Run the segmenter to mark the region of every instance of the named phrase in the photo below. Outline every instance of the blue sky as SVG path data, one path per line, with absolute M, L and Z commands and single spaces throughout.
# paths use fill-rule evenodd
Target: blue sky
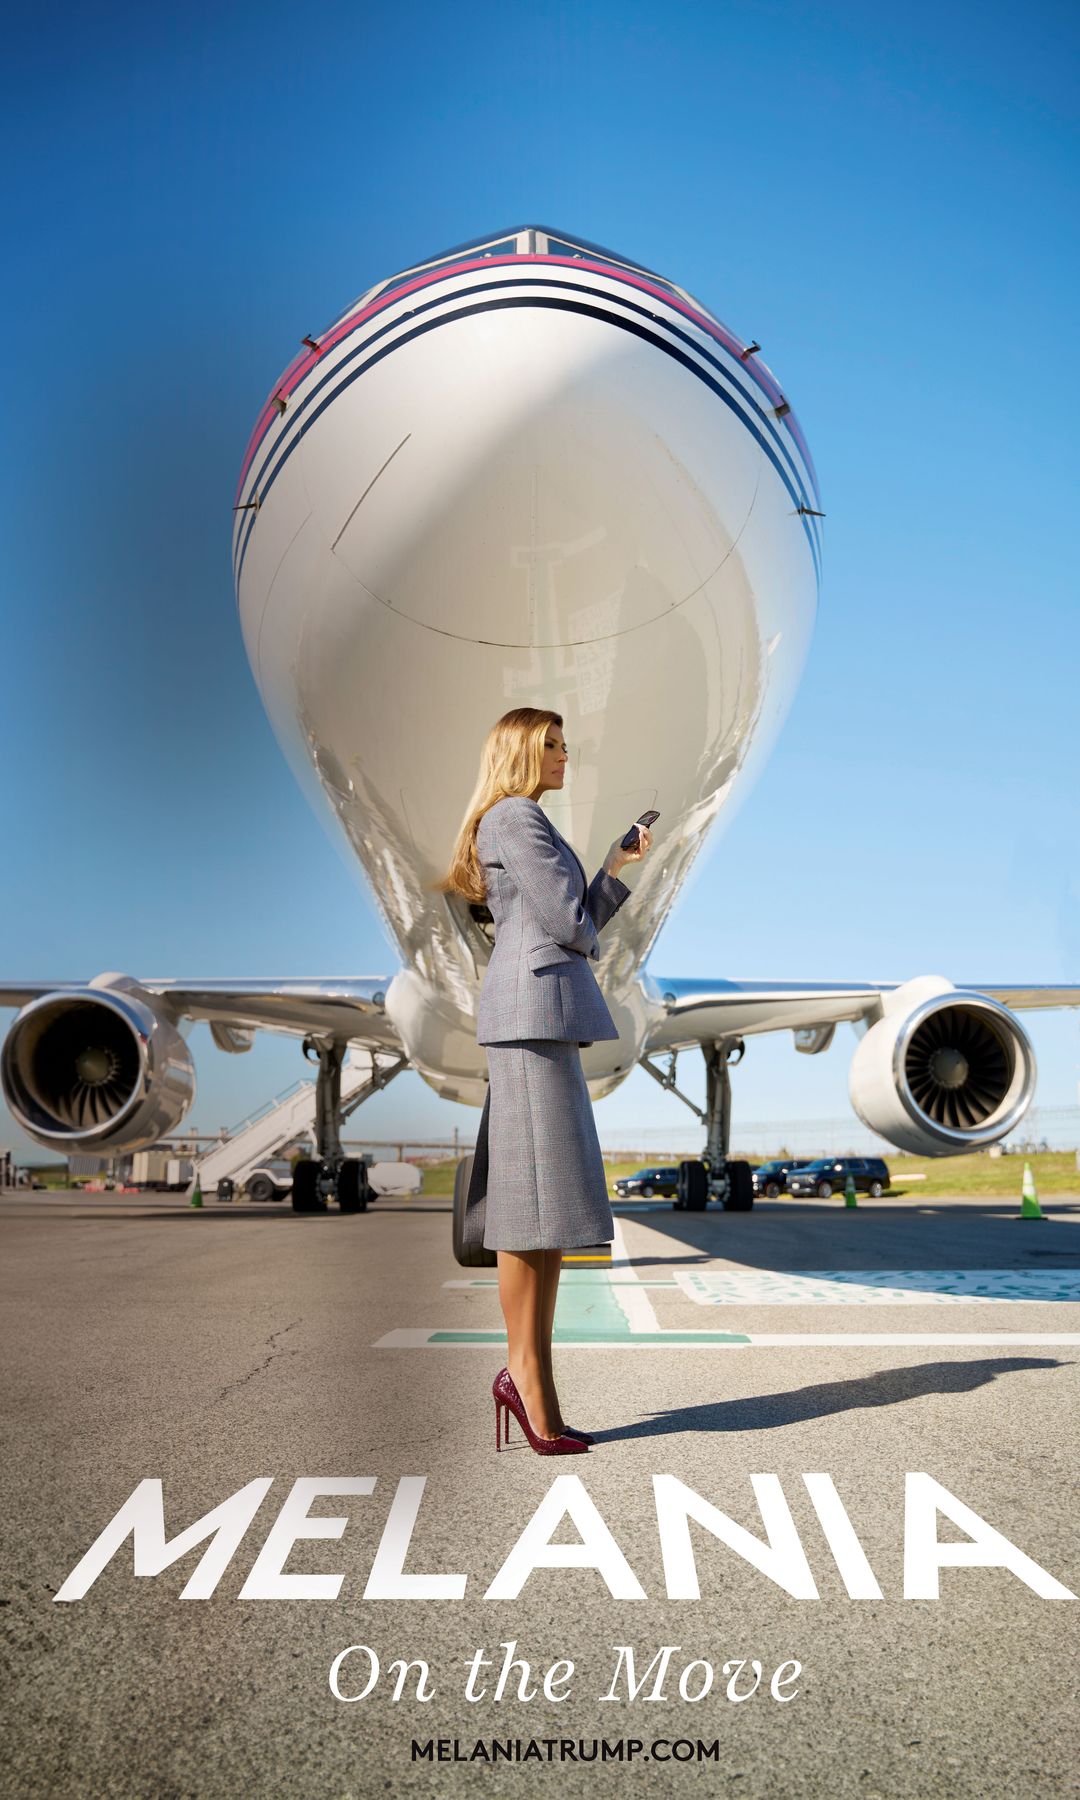
M 1076 702 L 1079 637 L 1075 543 L 1077 13 L 1066 6 L 553 5 L 531 4 L 185 8 L 34 8 L 5 35 L 4 165 L 20 171 L 9 201 L 5 396 L 3 704 L 0 708 L 0 976 L 382 974 L 396 966 L 374 912 L 303 802 L 265 721 L 242 649 L 229 573 L 230 504 L 244 443 L 266 392 L 299 343 L 377 278 L 459 241 L 532 217 L 615 247 L 684 283 L 743 335 L 758 337 L 808 433 L 827 510 L 822 606 L 804 684 L 770 765 L 728 833 L 713 841 L 650 959 L 662 974 L 1080 982 L 1080 815 Z M 736 1077 L 737 1118 L 843 1115 L 852 1038 L 843 1030 L 825 1057 L 796 1057 L 789 1036 L 754 1042 Z M 200 1091 L 190 1122 L 214 1130 L 305 1073 L 296 1043 L 264 1039 L 248 1057 L 224 1057 L 195 1029 Z M 364 1110 L 371 1135 L 470 1133 L 477 1113 L 442 1103 L 410 1074 Z M 1074 1015 L 1027 1016 L 1040 1064 L 1039 1105 L 1076 1102 L 1080 1036 Z M 597 1109 L 600 1133 L 684 1125 L 691 1117 L 640 1071 Z M 700 1097 L 700 1060 L 686 1057 L 679 1076 Z M 29 1146 L 1 1111 L 0 1142 Z

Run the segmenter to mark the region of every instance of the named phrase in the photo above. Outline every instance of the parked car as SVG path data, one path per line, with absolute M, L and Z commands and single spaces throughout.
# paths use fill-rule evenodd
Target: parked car
M 678 1190 L 678 1168 L 665 1166 L 640 1169 L 632 1175 L 616 1179 L 613 1185 L 615 1193 L 622 1198 L 636 1195 L 645 1198 L 658 1194 L 670 1198 L 676 1197 Z
M 257 1202 L 280 1202 L 291 1192 L 293 1177 L 292 1165 L 284 1159 L 271 1159 L 250 1172 L 244 1183 L 249 1201 Z
M 769 1198 L 775 1198 L 785 1191 L 787 1174 L 791 1171 L 805 1166 L 805 1160 L 788 1159 L 767 1161 L 752 1171 L 753 1188 L 755 1195 L 764 1195 Z
M 791 1171 L 787 1178 L 788 1190 L 792 1195 L 813 1194 L 820 1198 L 828 1198 L 833 1192 L 845 1190 L 848 1174 L 852 1176 L 856 1190 L 865 1192 L 877 1199 L 891 1184 L 890 1172 L 883 1159 L 848 1157 L 818 1159 Z

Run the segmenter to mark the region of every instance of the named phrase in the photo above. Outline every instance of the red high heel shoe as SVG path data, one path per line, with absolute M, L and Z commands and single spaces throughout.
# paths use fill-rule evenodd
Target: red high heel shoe
M 501 1449 L 504 1440 L 508 1444 L 509 1418 L 511 1411 L 516 1418 L 531 1448 L 541 1455 L 555 1455 L 588 1453 L 588 1445 L 581 1437 L 565 1435 L 550 1439 L 539 1436 L 531 1429 L 524 1405 L 508 1370 L 504 1368 L 495 1378 L 492 1388 L 496 1411 L 496 1448 Z
M 564 1426 L 563 1431 L 564 1436 L 578 1439 L 587 1446 L 595 1444 L 596 1440 L 593 1435 L 576 1428 Z M 505 1376 L 505 1380 L 517 1391 L 506 1369 L 500 1372 L 500 1376 Z M 507 1418 L 507 1430 L 508 1428 L 508 1416 Z

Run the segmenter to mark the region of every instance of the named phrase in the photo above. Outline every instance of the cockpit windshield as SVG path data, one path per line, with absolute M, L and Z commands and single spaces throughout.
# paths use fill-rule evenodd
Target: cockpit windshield
M 592 263 L 604 263 L 618 269 L 645 276 L 653 283 L 672 293 L 680 294 L 681 290 L 652 270 L 583 240 L 573 241 L 546 233 L 546 254 L 585 259 Z
M 389 280 L 379 291 L 385 293 L 407 283 L 423 273 L 444 263 L 457 261 L 464 256 L 475 258 L 515 255 L 519 249 L 519 234 L 505 235 L 498 238 L 475 240 L 458 246 L 430 260 L 414 266 Z
M 523 225 L 494 235 L 466 241 L 404 270 L 383 285 L 378 291 L 386 293 L 441 265 L 464 258 L 501 257 L 516 255 L 553 256 L 573 258 L 608 264 L 613 268 L 641 275 L 670 292 L 686 299 L 684 291 L 646 267 L 586 239 L 572 239 L 566 234 L 538 225 Z

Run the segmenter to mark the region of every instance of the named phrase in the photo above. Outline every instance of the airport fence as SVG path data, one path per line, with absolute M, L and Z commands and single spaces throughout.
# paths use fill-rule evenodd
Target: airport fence
M 895 1147 L 863 1126 L 853 1114 L 838 1118 L 736 1121 L 732 1154 L 755 1162 L 787 1154 L 793 1157 L 820 1155 L 895 1155 Z M 699 1124 L 678 1127 L 612 1129 L 604 1133 L 602 1152 L 607 1162 L 637 1158 L 644 1162 L 666 1162 L 699 1155 L 704 1143 L 704 1130 Z M 1017 1131 L 999 1147 L 1001 1155 L 1080 1149 L 1080 1106 L 1032 1108 Z M 452 1139 L 383 1141 L 354 1139 L 344 1140 L 352 1153 L 372 1152 L 376 1160 L 405 1160 L 431 1163 L 467 1155 L 475 1143 L 458 1133 Z
M 732 1155 L 754 1162 L 782 1156 L 808 1158 L 819 1155 L 896 1155 L 894 1147 L 862 1126 L 853 1114 L 837 1118 L 736 1121 Z M 702 1126 L 689 1123 L 685 1126 L 613 1128 L 605 1132 L 601 1148 L 605 1162 L 674 1163 L 700 1154 L 705 1140 Z M 1017 1131 L 1001 1145 L 992 1147 L 988 1155 L 1033 1154 L 1046 1151 L 1080 1151 L 1080 1106 L 1032 1108 Z M 410 1161 L 422 1167 L 460 1158 L 474 1150 L 474 1137 L 455 1130 L 452 1136 L 427 1139 L 418 1137 L 384 1139 L 347 1137 L 342 1146 L 353 1156 L 367 1155 L 372 1161 Z M 73 1156 L 67 1162 L 68 1179 L 84 1179 L 98 1175 L 127 1178 L 121 1158 Z M 57 1164 L 47 1172 L 58 1175 L 63 1165 Z M 30 1164 L 35 1175 L 46 1170 Z M 175 1155 L 174 1142 L 167 1145 Z

